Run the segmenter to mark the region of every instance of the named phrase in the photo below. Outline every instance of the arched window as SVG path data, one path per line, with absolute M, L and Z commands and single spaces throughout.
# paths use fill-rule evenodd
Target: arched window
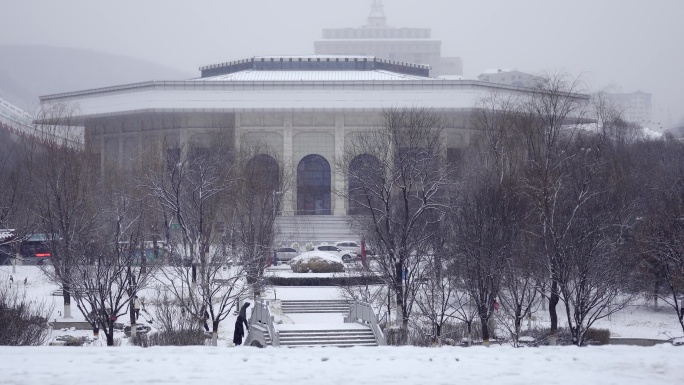
M 320 155 L 313 154 L 305 157 L 299 162 L 297 169 L 297 215 L 331 215 L 331 170 L 328 161 Z
M 271 194 L 279 189 L 279 166 L 277 161 L 271 156 L 264 154 L 259 154 L 248 161 L 247 166 L 248 172 L 247 176 L 251 190 L 252 190 L 258 193 L 266 193 Z
M 348 170 L 348 215 L 362 214 L 366 212 L 364 208 L 368 206 L 370 197 L 370 204 L 373 204 L 372 200 L 381 185 L 381 172 L 380 163 L 375 156 L 368 154 L 362 154 L 357 156 L 350 162 Z
M 257 214 L 263 210 L 276 213 L 280 211 L 280 179 L 278 162 L 271 156 L 264 154 L 260 154 L 248 160 L 243 177 L 247 182 L 247 195 L 243 198 L 248 206 L 250 206 L 253 213 Z

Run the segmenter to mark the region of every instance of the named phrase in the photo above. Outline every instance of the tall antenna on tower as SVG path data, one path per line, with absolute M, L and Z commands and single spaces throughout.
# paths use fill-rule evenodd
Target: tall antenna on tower
M 386 27 L 386 17 L 384 12 L 384 8 L 381 0 L 373 0 L 371 7 L 371 12 L 368 18 L 368 27 Z

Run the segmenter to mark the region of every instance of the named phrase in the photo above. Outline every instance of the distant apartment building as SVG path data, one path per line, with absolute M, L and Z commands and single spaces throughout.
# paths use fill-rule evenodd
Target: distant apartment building
M 499 69 L 487 70 L 478 76 L 478 80 L 498 84 L 502 84 L 511 86 L 528 87 L 535 87 L 541 79 L 540 77 L 515 70 Z
M 634 122 L 644 126 L 650 126 L 654 124 L 652 121 L 652 94 L 639 91 L 627 93 L 618 92 L 616 93 L 606 93 L 607 98 L 611 101 L 622 111 L 623 119 L 630 122 Z
M 373 0 L 372 9 L 365 26 L 358 28 L 323 29 L 322 39 L 314 42 L 315 53 L 319 55 L 357 55 L 374 56 L 386 60 L 430 65 L 430 77 L 449 76 L 463 76 L 463 66 L 460 57 L 443 57 L 441 50 L 442 41 L 431 38 L 431 28 L 396 28 L 387 25 L 382 0 Z

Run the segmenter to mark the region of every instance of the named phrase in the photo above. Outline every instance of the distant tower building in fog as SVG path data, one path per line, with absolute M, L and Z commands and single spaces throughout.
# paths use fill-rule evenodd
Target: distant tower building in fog
M 515 70 L 501 69 L 496 69 L 492 70 L 487 70 L 478 76 L 478 80 L 486 82 L 522 87 L 534 87 L 542 80 L 540 77 L 519 71 Z
M 624 120 L 637 123 L 645 127 L 652 127 L 656 124 L 652 120 L 652 94 L 639 91 L 628 93 L 617 92 L 615 93 L 606 93 L 606 97 L 611 101 L 622 111 L 622 115 Z
M 321 55 L 362 55 L 373 56 L 388 60 L 431 65 L 430 77 L 449 76 L 461 76 L 463 72 L 462 61 L 460 57 L 443 57 L 441 51 L 441 40 L 431 39 L 431 28 L 396 28 L 387 25 L 382 0 L 374 0 L 371 7 L 371 12 L 367 20 L 367 24 L 359 28 L 347 28 L 323 29 L 322 39 L 314 42 L 315 53 Z

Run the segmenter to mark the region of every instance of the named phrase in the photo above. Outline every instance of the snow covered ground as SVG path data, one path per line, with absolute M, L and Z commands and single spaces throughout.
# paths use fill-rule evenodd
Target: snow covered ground
M 235 382 L 243 384 L 281 382 L 296 384 L 421 384 L 451 384 L 464 382 L 510 384 L 677 384 L 684 383 L 684 347 L 675 347 L 669 344 L 650 347 L 607 346 L 582 348 L 570 347 L 548 347 L 515 349 L 505 346 L 463 348 L 457 347 L 429 348 L 400 347 L 356 348 L 229 348 L 235 319 L 233 314 L 221 324 L 218 347 L 168 347 L 140 348 L 129 346 L 106 348 L 103 340 L 87 347 L 0 347 L 0 384 L 84 384 L 103 383 L 112 384 L 159 383 L 170 384 Z M 671 310 L 663 307 L 658 312 L 647 306 L 632 306 L 604 321 L 595 326 L 609 328 L 613 337 L 653 338 L 666 339 L 667 335 L 680 336 L 682 332 Z M 15 274 L 10 266 L 1 266 L 0 271 L 0 284 L 7 285 L 11 274 L 15 284 L 26 291 L 27 297 L 55 304 L 52 319 L 60 319 L 62 297 L 51 295 L 58 287 L 45 279 L 39 268 L 32 266 L 18 266 Z M 269 290 L 264 296 L 270 299 L 338 299 L 341 293 L 335 288 L 278 287 Z M 289 314 L 289 322 L 310 324 L 338 323 L 342 317 L 338 314 Z M 88 331 L 56 330 L 52 335 L 68 334 L 76 336 L 93 335 Z M 534 323 L 542 326 L 546 321 L 541 311 Z M 127 346 L 122 332 L 114 336 Z M 74 320 L 83 319 L 75 309 Z
M 335 384 L 373 385 L 394 384 L 606 384 L 633 385 L 684 384 L 684 350 L 670 345 L 648 348 L 614 346 L 581 348 L 571 347 L 547 347 L 514 349 L 509 347 L 439 348 L 389 347 L 367 348 L 304 348 L 292 349 L 270 348 L 262 349 L 243 347 L 236 348 L 188 347 L 138 348 L 134 347 L 102 348 L 36 347 L 0 348 L 0 384 L 54 385 L 103 384 L 235 384 L 300 384 L 304 385 Z

